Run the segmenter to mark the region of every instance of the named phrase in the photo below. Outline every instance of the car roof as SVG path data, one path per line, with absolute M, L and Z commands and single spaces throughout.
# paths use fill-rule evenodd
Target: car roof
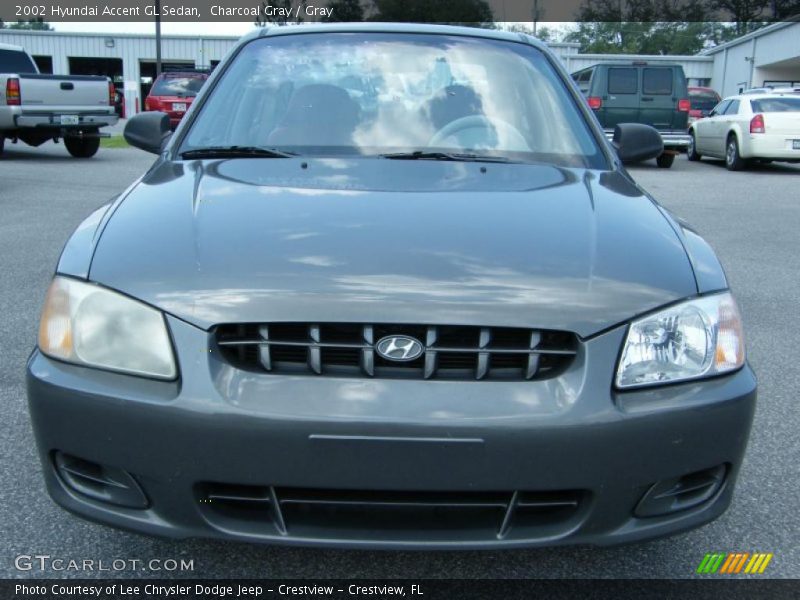
M 158 77 L 208 77 L 209 73 L 205 71 L 201 71 L 189 69 L 184 70 L 179 70 L 163 71 Z
M 738 99 L 755 100 L 767 98 L 773 98 L 796 97 L 800 96 L 800 94 L 793 92 L 752 92 L 750 93 L 745 93 L 729 96 L 724 98 L 722 101 Z
M 0 43 L 0 49 L 5 50 L 20 51 L 24 51 L 24 48 L 22 46 L 10 44 Z
M 301 35 L 311 33 L 338 32 L 412 33 L 438 35 L 456 35 L 517 42 L 526 42 L 542 50 L 547 50 L 547 46 L 535 37 L 521 32 L 512 32 L 494 29 L 437 24 L 350 22 L 348 23 L 318 23 L 257 29 L 242 37 L 240 41 L 244 43 L 258 37 L 268 37 L 280 35 Z

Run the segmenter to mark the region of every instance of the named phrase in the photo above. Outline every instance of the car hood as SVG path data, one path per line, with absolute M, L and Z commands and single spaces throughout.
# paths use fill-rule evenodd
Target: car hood
M 584 337 L 697 291 L 691 264 L 677 234 L 655 204 L 620 173 L 558 168 L 552 166 L 371 159 L 288 159 L 158 162 L 116 207 L 96 245 L 89 279 L 127 293 L 204 329 L 223 322 L 302 321 L 391 322 L 522 326 L 573 331 Z

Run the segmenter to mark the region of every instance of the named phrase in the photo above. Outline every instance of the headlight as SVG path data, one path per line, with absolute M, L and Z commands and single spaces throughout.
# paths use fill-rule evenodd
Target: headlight
M 674 306 L 631 323 L 617 370 L 616 384 L 620 389 L 688 380 L 732 371 L 741 367 L 745 360 L 744 342 L 740 315 L 735 302 L 729 292 L 694 299 Z
M 172 380 L 176 375 L 176 367 L 164 317 L 161 312 L 116 292 L 92 284 L 56 276 L 47 293 L 39 329 L 39 348 L 46 355 L 77 364 Z

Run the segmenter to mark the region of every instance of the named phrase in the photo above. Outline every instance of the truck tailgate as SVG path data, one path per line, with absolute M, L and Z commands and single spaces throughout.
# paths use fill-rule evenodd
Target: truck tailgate
M 108 78 L 100 76 L 80 76 L 72 75 L 66 76 L 25 74 L 19 76 L 21 103 L 24 109 L 35 110 L 39 105 L 45 110 L 52 112 L 66 111 L 79 109 L 84 110 L 95 110 L 99 108 L 109 106 L 109 97 Z

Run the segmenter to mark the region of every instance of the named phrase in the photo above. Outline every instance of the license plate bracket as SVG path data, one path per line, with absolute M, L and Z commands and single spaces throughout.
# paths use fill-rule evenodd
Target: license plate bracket
M 187 104 L 185 103 L 173 103 L 172 106 L 173 111 L 178 112 L 186 112 L 187 108 Z

